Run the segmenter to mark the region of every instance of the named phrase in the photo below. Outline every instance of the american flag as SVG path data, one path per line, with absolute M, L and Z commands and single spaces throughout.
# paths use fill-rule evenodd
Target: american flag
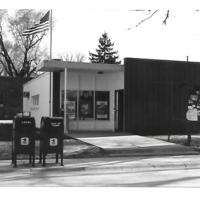
M 28 29 L 22 33 L 22 36 L 26 36 L 35 34 L 45 31 L 49 29 L 49 25 L 50 11 L 49 11 L 44 15 L 45 16 L 41 18 L 39 23 L 36 24 L 32 27 Z

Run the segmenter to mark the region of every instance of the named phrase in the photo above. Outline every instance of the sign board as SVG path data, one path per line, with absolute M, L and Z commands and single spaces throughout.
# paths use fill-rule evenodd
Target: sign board
M 27 137 L 22 137 L 20 140 L 20 144 L 23 146 L 25 146 L 29 145 L 29 138 Z
M 52 146 L 57 146 L 58 144 L 58 139 L 56 138 L 50 138 L 49 141 L 49 145 Z
M 197 109 L 189 109 L 186 114 L 186 119 L 190 121 L 198 121 L 198 113 Z

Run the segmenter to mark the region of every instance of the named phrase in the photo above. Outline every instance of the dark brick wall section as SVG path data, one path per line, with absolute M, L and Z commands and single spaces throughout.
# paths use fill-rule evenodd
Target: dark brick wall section
M 26 80 L 18 78 L 6 77 L 0 77 L 0 120 L 7 119 L 12 119 L 15 114 L 19 112 L 22 112 L 23 100 L 23 83 L 27 82 L 26 81 Z

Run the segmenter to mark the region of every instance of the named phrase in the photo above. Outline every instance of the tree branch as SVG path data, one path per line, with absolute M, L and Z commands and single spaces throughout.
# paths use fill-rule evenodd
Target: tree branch
M 3 68 L 9 76 L 13 76 L 7 68 L 7 66 L 0 58 L 0 63 L 2 64 Z
M 0 42 L 1 52 L 2 50 L 1 56 L 2 54 L 5 60 L 6 60 L 7 66 L 6 68 L 4 64 L 3 67 L 4 65 L 4 69 L 5 67 L 9 72 L 10 76 L 14 76 L 13 75 L 11 64 L 9 61 L 9 56 L 8 58 L 6 51 L 5 53 L 5 48 L 2 40 L 1 33 L 0 34 Z
M 0 76 L 1 76 L 4 70 L 2 67 L 0 70 Z
M 156 14 L 158 10 L 155 10 L 151 15 L 146 18 L 145 18 L 139 22 L 136 26 L 137 27 L 143 23 L 151 18 Z
M 151 18 L 156 14 L 158 10 L 155 10 L 152 14 L 142 20 L 136 25 L 132 27 L 129 27 L 128 30 L 130 30 L 135 27 L 137 27 L 143 23 Z M 145 11 L 151 12 L 151 10 L 140 10 L 136 9 L 137 10 L 128 10 L 131 11 L 141 12 L 142 11 L 142 12 Z
M 165 19 L 164 19 L 162 24 L 166 25 L 167 20 L 169 17 L 169 11 L 168 9 L 166 15 Z
M 29 46 L 29 50 L 30 49 L 43 39 L 43 38 L 45 34 L 41 34 L 43 35 L 41 37 L 37 37 L 39 38 Z
M 127 11 L 135 11 L 140 12 L 147 11 L 144 9 L 130 9 Z M 150 12 L 152 10 L 148 10 Z
M 36 71 L 37 68 L 35 66 L 32 70 L 27 73 L 27 78 L 30 78 L 31 74 L 35 71 Z

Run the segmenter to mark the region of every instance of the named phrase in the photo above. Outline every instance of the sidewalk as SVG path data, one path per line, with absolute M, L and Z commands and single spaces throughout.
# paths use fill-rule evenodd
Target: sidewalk
M 195 155 L 199 154 L 199 152 L 192 149 L 192 148 L 185 146 L 173 143 L 160 140 L 152 138 L 135 135 L 125 135 L 121 136 L 117 136 L 97 137 L 92 137 L 78 138 L 82 141 L 86 143 L 91 144 L 96 147 L 102 149 L 105 153 L 106 156 L 155 156 L 174 155 L 172 156 L 179 155 Z
M 63 151 L 64 155 L 64 159 L 75 158 L 91 158 L 121 156 L 125 157 L 130 156 L 157 156 L 194 155 L 198 155 L 200 151 L 196 151 L 189 147 L 153 138 L 140 136 L 136 135 L 128 135 L 124 133 L 118 133 L 117 135 L 114 133 L 103 133 L 102 135 L 99 133 L 73 133 L 68 136 L 64 141 L 64 147 Z M 11 160 L 11 152 L 12 146 L 10 141 L 0 141 L 0 160 Z M 37 139 L 36 144 L 36 159 L 38 159 L 39 151 L 39 142 Z M 48 154 L 47 159 L 53 158 L 56 156 L 53 154 Z M 22 160 L 27 159 L 27 156 L 18 156 Z

